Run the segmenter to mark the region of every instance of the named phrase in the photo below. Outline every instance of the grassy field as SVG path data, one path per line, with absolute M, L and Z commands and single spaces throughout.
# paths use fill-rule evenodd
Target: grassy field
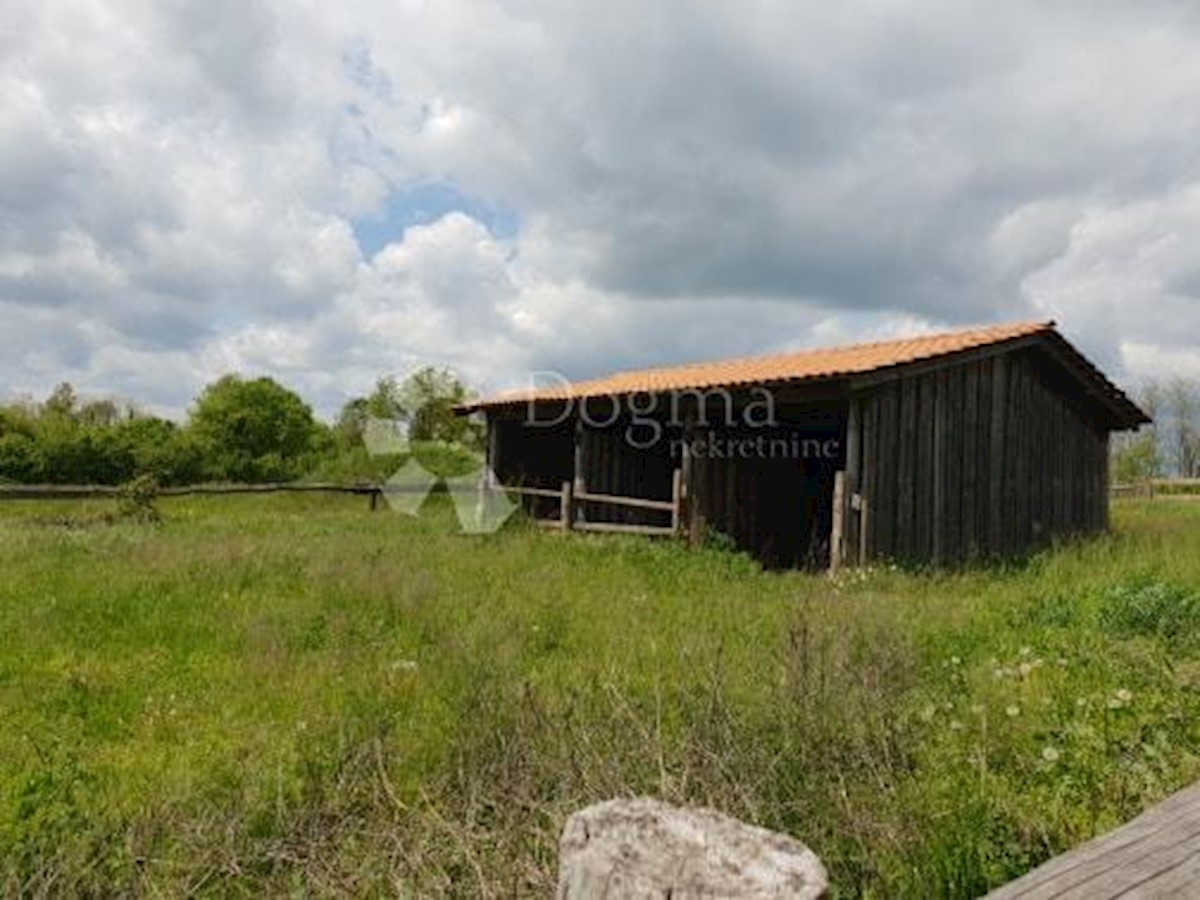
M 1007 880 L 1200 777 L 1200 503 L 1121 503 L 1112 536 L 1050 551 L 1017 568 L 926 576 L 879 569 L 842 578 L 763 574 L 741 556 L 636 539 L 564 537 L 517 526 L 487 539 L 456 535 L 447 509 L 435 506 L 418 520 L 366 511 L 363 499 L 278 497 L 164 502 L 162 525 L 105 523 L 97 505 L 5 504 L 0 516 L 0 890 L 57 893 L 381 893 L 510 896 L 548 893 L 555 879 L 557 834 L 570 810 L 611 795 L 644 794 L 704 805 L 801 837 L 827 861 L 837 896 L 966 896 Z

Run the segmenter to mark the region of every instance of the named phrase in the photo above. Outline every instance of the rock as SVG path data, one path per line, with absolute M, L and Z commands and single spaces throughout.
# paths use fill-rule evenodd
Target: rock
M 744 823 L 709 809 L 678 808 L 649 798 L 609 800 L 578 811 L 569 818 L 560 840 L 559 900 L 592 900 L 596 898 L 749 898 L 818 898 L 824 896 L 828 876 L 819 858 L 803 844 L 793 838 Z

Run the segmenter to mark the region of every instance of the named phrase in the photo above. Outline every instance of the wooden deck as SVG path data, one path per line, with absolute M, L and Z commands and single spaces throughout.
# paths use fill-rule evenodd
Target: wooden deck
M 1200 898 L 1200 783 L 1178 792 L 1122 827 L 1051 860 L 1019 879 L 987 895 L 987 900 L 1008 900 L 1012 898 L 1084 898 L 1091 900 L 1107 898 Z

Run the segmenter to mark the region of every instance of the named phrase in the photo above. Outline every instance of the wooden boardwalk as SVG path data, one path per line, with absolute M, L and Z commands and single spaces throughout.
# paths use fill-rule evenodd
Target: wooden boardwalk
M 1015 898 L 1086 898 L 1090 900 L 1109 898 L 1200 898 L 1200 783 L 1178 792 L 1125 825 L 1047 862 L 1035 870 L 987 895 L 987 900 L 1011 900 Z

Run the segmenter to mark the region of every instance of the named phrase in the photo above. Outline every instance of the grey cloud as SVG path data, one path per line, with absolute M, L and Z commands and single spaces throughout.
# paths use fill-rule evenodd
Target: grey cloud
M 53 367 L 181 407 L 200 382 L 229 365 L 275 371 L 304 384 L 326 406 L 348 385 L 425 361 L 446 361 L 495 382 L 532 367 L 574 374 L 801 345 L 819 336 L 849 339 L 893 327 L 1053 314 L 1108 367 L 1144 375 L 1158 345 L 1185 354 L 1198 307 L 1195 268 L 1180 249 L 1200 242 L 1200 21 L 1191 3 L 874 4 L 554 2 L 401 4 L 380 0 L 331 5 L 114 1 L 80 5 L 46 0 L 0 36 L 0 300 L 29 352 L 0 361 L 0 388 L 52 377 Z M 517 212 L 523 229 L 511 242 L 497 242 L 470 220 L 454 216 L 397 240 L 373 261 L 360 258 L 347 217 L 377 209 L 391 186 L 436 181 Z M 46 334 L 69 335 L 58 352 Z

